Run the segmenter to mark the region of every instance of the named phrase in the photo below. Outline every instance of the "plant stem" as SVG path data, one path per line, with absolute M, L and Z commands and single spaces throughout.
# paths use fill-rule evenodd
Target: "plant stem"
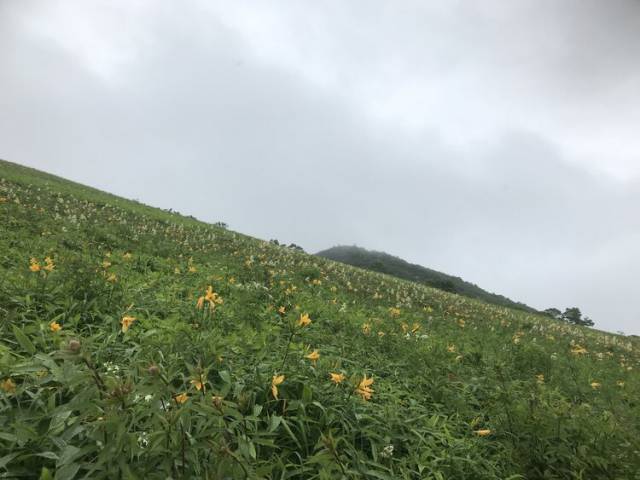
M 288 341 L 286 347 L 285 354 L 283 358 L 283 360 L 280 371 L 283 371 L 288 356 L 289 350 L 289 348 L 295 334 L 295 330 L 292 330 L 288 339 Z

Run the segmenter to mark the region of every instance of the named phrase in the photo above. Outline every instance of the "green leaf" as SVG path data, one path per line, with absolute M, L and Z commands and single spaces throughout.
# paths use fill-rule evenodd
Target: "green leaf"
M 290 428 L 288 424 L 285 420 L 281 418 L 281 422 L 283 426 L 288 434 L 297 445 L 301 450 L 302 446 Z
M 12 434 L 4 432 L 0 432 L 0 439 L 2 439 L 6 440 L 10 442 L 15 442 L 18 440 L 16 436 Z
M 33 344 L 20 328 L 16 325 L 13 325 L 13 332 L 20 346 L 30 354 L 34 354 L 36 350 L 35 346 Z
M 79 457 L 82 453 L 81 449 L 76 447 L 72 445 L 67 445 L 62 452 L 59 459 L 57 463 L 58 466 L 64 466 L 69 464 Z
M 55 453 L 50 451 L 47 451 L 43 452 L 35 454 L 35 456 L 54 460 L 58 460 L 59 458 L 59 456 Z
M 221 371 L 218 372 L 218 373 L 220 377 L 225 383 L 230 384 L 231 382 L 231 378 L 229 372 L 225 370 Z
M 302 401 L 305 403 L 310 403 L 312 398 L 312 390 L 306 385 L 304 385 L 302 393 Z
M 277 415 L 272 415 L 270 418 L 270 423 L 268 431 L 270 432 L 274 432 L 278 427 L 282 421 L 282 417 Z
M 40 475 L 40 479 L 38 480 L 53 480 L 53 477 L 50 471 L 45 467 L 43 467 Z
M 67 418 L 71 415 L 72 411 L 70 410 L 62 410 L 64 411 L 59 411 L 54 414 L 51 419 L 48 432 L 53 435 L 58 435 L 64 428 L 65 422 Z
M 57 469 L 55 475 L 54 480 L 72 480 L 78 472 L 80 465 L 75 463 L 73 464 L 66 465 L 61 468 Z
M 11 453 L 2 457 L 0 457 L 0 468 L 4 467 L 16 457 L 21 454 L 18 452 L 16 453 Z

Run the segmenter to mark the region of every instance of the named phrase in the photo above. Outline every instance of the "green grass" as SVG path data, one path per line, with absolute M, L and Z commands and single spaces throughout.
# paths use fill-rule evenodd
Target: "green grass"
M 489 304 L 297 252 L 5 162 L 0 165 L 0 477 L 82 478 L 465 479 L 629 479 L 640 478 L 639 347 L 637 340 L 555 322 L 549 318 Z M 224 302 L 196 308 L 209 285 Z M 373 379 L 371 399 L 365 400 L 355 390 L 364 377 Z M 339 385 L 330 382 L 330 373 L 341 373 L 346 377 Z M 271 379 L 284 374 L 275 399 Z M 317 349 L 321 357 L 314 363 L 305 356 Z M 301 315 L 308 314 L 312 323 L 299 327 Z M 136 318 L 124 332 L 123 317 Z M 51 271 L 44 270 L 46 256 L 54 263 Z

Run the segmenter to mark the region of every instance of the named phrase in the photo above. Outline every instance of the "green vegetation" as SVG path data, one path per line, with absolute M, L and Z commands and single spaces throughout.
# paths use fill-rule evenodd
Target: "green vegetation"
M 549 308 L 542 312 L 559 321 L 564 321 L 574 325 L 590 326 L 594 326 L 594 321 L 588 317 L 583 317 L 580 309 L 576 307 L 566 308 L 564 312 L 562 312 L 555 308 Z
M 0 172 L 0 477 L 75 479 L 85 478 L 332 479 L 629 479 L 640 478 L 639 341 L 553 320 L 547 316 L 502 307 L 316 257 L 116 197 L 3 161 Z
M 536 310 L 522 303 L 513 301 L 501 295 L 488 292 L 474 284 L 465 281 L 458 277 L 453 276 L 418 265 L 409 263 L 402 259 L 383 252 L 371 251 L 355 246 L 337 246 L 317 253 L 318 256 L 361 268 L 394 276 L 402 279 L 420 283 L 438 289 L 482 300 L 489 303 L 523 310 L 534 313 Z

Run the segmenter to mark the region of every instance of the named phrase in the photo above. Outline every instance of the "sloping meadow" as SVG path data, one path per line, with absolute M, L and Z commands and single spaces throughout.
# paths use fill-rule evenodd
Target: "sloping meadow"
M 495 306 L 321 259 L 119 198 L 10 163 L 0 163 L 0 475 L 47 479 L 102 478 L 472 479 L 538 478 L 553 479 L 640 479 L 639 343 L 635 339 L 562 324 L 544 317 Z

